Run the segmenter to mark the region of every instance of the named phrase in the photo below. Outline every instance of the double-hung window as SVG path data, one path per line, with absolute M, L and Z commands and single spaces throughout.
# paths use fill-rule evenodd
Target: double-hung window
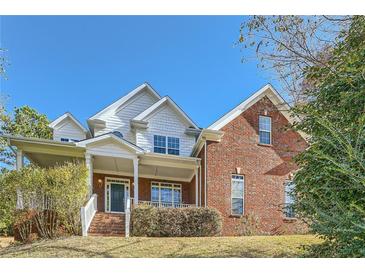
M 244 213 L 244 177 L 243 175 L 239 175 L 233 174 L 231 178 L 231 211 L 232 215 L 243 215 Z
M 168 154 L 177 155 L 179 155 L 179 138 L 173 137 L 168 137 Z
M 294 184 L 292 181 L 289 181 L 285 183 L 285 199 L 284 210 L 284 214 L 286 218 L 295 218 L 295 214 L 294 207 L 295 200 L 294 193 L 293 193 L 295 185 Z
M 154 135 L 154 151 L 155 153 L 159 153 L 166 154 L 166 136 L 164 136 Z
M 182 200 L 182 196 L 181 185 L 179 184 L 164 183 L 156 182 L 152 182 L 151 187 L 151 200 L 153 204 L 158 205 L 164 207 L 172 207 L 180 205 Z
M 271 117 L 265 116 L 259 116 L 259 143 L 261 144 L 265 144 L 270 145 L 272 141 L 271 138 Z
M 169 137 L 157 135 L 154 135 L 154 152 L 157 153 L 167 154 L 176 155 L 180 155 L 180 142 L 179 138 L 173 137 Z

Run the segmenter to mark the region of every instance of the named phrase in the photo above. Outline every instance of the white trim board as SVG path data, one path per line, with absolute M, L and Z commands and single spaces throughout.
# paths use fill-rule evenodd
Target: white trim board
M 257 102 L 264 97 L 267 96 L 274 105 L 280 105 L 279 111 L 283 114 L 288 121 L 292 123 L 293 119 L 289 114 L 290 107 L 288 104 L 273 87 L 269 83 L 256 92 L 251 96 L 226 114 L 208 127 L 208 129 L 215 130 L 219 130 L 236 118 L 246 110 Z
M 118 137 L 112 133 L 106 133 L 108 134 L 101 135 L 94 138 L 84 140 L 77 143 L 76 142 L 76 146 L 81 147 L 85 147 L 88 145 L 89 145 L 105 140 L 110 139 L 115 141 L 121 144 L 126 146 L 134 151 L 138 154 L 143 154 L 144 152 L 145 151 L 141 148 L 123 139 Z
M 138 178 L 142 178 L 154 180 L 165 180 L 170 181 L 190 183 L 195 174 L 192 175 L 191 178 L 184 179 L 180 178 L 164 176 L 160 176 L 148 175 L 139 174 Z M 99 169 L 94 169 L 93 172 L 99 174 L 112 175 L 116 175 L 129 177 L 133 177 L 135 175 L 131 172 L 122 172 L 114 171 Z

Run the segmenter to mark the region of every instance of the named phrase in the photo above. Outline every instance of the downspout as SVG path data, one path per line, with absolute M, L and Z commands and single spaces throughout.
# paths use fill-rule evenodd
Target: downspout
M 205 184 L 204 201 L 205 207 L 207 207 L 207 142 L 205 138 L 204 153 L 204 186 Z
M 201 181 L 202 177 L 202 169 L 201 162 L 200 160 L 199 168 L 200 172 L 199 170 L 199 178 L 200 176 L 199 181 L 199 205 L 201 208 L 202 202 L 202 185 Z

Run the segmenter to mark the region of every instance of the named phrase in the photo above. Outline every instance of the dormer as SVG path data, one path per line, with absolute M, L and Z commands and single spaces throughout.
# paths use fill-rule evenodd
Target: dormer
M 71 113 L 67 112 L 48 125 L 53 131 L 53 139 L 57 141 L 68 142 L 78 142 L 87 138 L 89 134 L 88 130 L 74 117 Z

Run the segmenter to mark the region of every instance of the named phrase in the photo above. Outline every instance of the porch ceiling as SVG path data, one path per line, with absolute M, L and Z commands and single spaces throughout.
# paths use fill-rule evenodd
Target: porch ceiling
M 190 182 L 194 174 L 194 169 L 190 168 L 180 168 L 176 167 L 146 164 L 140 160 L 139 171 L 139 177 L 146 178 L 158 179 L 163 180 L 172 180 L 179 181 Z M 133 161 L 129 159 L 100 156 L 94 156 L 93 167 L 95 173 L 100 173 L 120 175 L 133 177 Z
M 22 150 L 25 156 L 32 162 L 42 167 L 49 167 L 69 161 L 83 161 L 85 156 L 85 149 L 77 147 L 72 143 L 66 143 L 57 141 L 34 138 L 2 136 L 8 138 L 9 145 L 18 147 L 16 149 Z
M 66 156 L 62 156 L 49 154 L 35 153 L 26 153 L 25 156 L 32 162 L 42 167 L 53 167 L 51 166 L 61 165 L 66 162 L 72 162 L 74 161 L 81 162 L 85 160 L 82 158 Z

